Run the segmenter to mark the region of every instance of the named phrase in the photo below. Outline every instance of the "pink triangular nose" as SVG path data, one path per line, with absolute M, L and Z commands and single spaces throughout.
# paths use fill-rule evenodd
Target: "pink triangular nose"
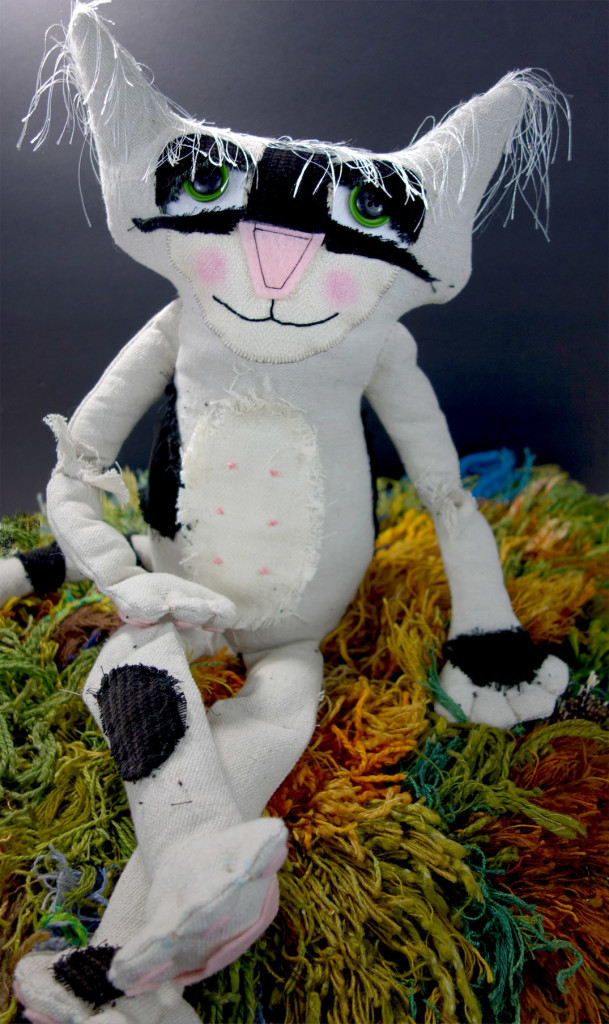
M 256 293 L 264 298 L 280 298 L 289 294 L 298 282 L 312 258 L 324 239 L 324 233 L 312 234 L 272 225 L 255 222 L 240 222 L 239 229 Z

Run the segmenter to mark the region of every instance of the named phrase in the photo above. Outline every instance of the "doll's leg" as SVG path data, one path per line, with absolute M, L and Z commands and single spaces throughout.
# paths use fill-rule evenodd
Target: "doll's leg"
M 231 699 L 216 702 L 208 716 L 219 755 L 226 768 L 237 803 L 246 817 L 258 815 L 304 751 L 315 727 L 323 678 L 323 659 L 316 641 L 303 641 L 270 650 L 243 655 L 247 670 L 247 679 L 242 689 Z
M 231 944 L 237 936 L 246 936 L 248 947 L 276 914 L 277 889 L 276 872 L 285 856 L 286 829 L 282 822 L 270 819 L 243 821 L 215 745 L 202 701 L 191 676 L 180 635 L 170 623 L 143 630 L 125 626 L 107 642 L 87 683 L 85 700 L 103 730 L 125 784 L 138 841 L 150 883 L 145 922 L 135 939 L 115 954 L 109 976 L 116 988 L 134 995 L 180 974 L 186 984 L 202 973 L 220 944 Z
M 315 642 L 301 642 L 270 651 L 247 656 L 248 679 L 239 696 L 217 704 L 209 717 L 212 730 L 230 787 L 238 797 L 239 807 L 245 819 L 256 817 L 304 749 L 314 728 L 322 677 L 322 659 Z M 93 942 L 116 948 L 137 932 L 148 882 L 143 870 L 138 849 L 121 879 Z M 268 906 L 274 908 L 275 891 L 273 886 L 263 922 L 237 936 L 231 922 L 227 922 L 216 933 L 213 952 L 202 970 L 207 977 L 240 955 L 251 943 L 271 917 Z M 123 629 L 120 638 L 120 648 L 114 652 L 122 660 L 132 645 L 132 630 Z M 189 630 L 187 646 L 197 655 L 201 644 L 209 645 L 204 633 L 201 637 Z M 82 1016 L 68 1016 L 69 1008 L 62 1017 L 57 1010 L 54 1017 L 59 1023 L 85 1020 Z M 143 996 L 137 996 L 128 1004 L 133 1015 Z M 108 986 L 108 997 L 112 991 L 103 972 L 98 984 Z M 116 916 L 126 916 L 126 923 L 111 924 Z M 36 971 L 30 971 L 33 989 L 36 993 Z M 123 914 L 112 914 L 117 900 Z M 33 996 L 30 1005 L 38 1007 L 42 1004 Z M 106 664 L 108 652 L 104 652 L 99 662 Z M 67 1000 L 59 992 L 59 1001 L 63 1007 Z M 135 880 L 133 885 L 126 885 L 129 874 Z M 119 1000 L 116 1012 L 127 1003 Z M 137 1015 L 124 1020 L 138 1020 Z M 30 956 L 21 963 L 27 966 Z M 138 907 L 133 899 L 138 894 Z M 57 988 L 53 992 L 57 1003 Z
M 272 794 L 294 765 L 306 747 L 315 726 L 323 673 L 323 660 L 317 644 L 312 640 L 244 656 L 248 671 L 246 683 L 236 697 L 216 703 L 207 716 L 216 749 L 228 783 L 244 820 L 249 824 L 212 837 L 212 856 L 224 849 L 233 856 L 226 841 L 242 834 L 248 842 L 246 829 L 272 824 L 268 819 L 256 821 Z M 167 973 L 178 981 L 187 984 L 210 976 L 239 957 L 266 928 L 278 910 L 278 889 L 275 874 L 284 859 L 285 851 L 282 845 L 278 853 L 262 872 L 252 871 L 252 880 L 239 899 L 224 901 L 228 913 L 204 933 L 197 933 L 194 921 L 203 920 L 206 907 L 193 915 L 192 925 L 182 929 L 183 941 L 176 944 L 171 964 L 165 956 L 128 990 L 138 992 L 154 987 Z M 139 933 L 117 953 L 111 973 L 114 980 L 132 964 L 139 965 L 151 955 L 144 933 Z M 251 909 L 262 896 L 263 900 L 258 918 L 253 917 Z M 157 929 L 168 931 L 167 917 L 158 919 Z M 249 916 L 254 923 L 241 928 Z M 196 877 L 191 884 L 196 889 L 199 881 Z M 148 904 L 154 897 L 154 886 Z
M 137 932 L 143 921 L 145 904 L 149 886 L 139 849 L 136 849 L 118 882 L 90 946 L 85 949 L 57 951 L 44 950 L 30 953 L 17 964 L 14 981 L 15 993 L 26 1010 L 25 1017 L 34 1024 L 85 1024 L 94 1012 L 96 1024 L 132 1024 L 196 1024 L 198 1017 L 181 996 L 182 987 L 168 982 L 156 993 L 158 1001 L 153 1003 L 150 996 L 140 996 L 132 999 L 120 998 L 107 981 L 104 965 L 105 950 L 117 948 Z M 98 1009 L 106 1004 L 108 1009 Z
M 269 823 L 269 818 L 257 823 L 250 820 L 259 815 L 274 791 L 293 766 L 304 749 L 314 729 L 322 680 L 322 658 L 316 643 L 310 640 L 245 657 L 248 673 L 244 687 L 236 697 L 217 703 L 208 714 L 213 739 L 239 809 L 249 825 Z M 141 991 L 165 975 L 164 967 L 176 980 L 188 983 L 210 976 L 240 956 L 267 926 L 277 912 L 278 894 L 275 874 L 284 855 L 282 848 L 256 883 L 264 898 L 259 918 L 243 930 L 238 928 L 238 918 L 228 904 L 226 920 L 220 920 L 208 936 L 195 933 L 194 927 L 183 931 L 184 939 L 171 964 L 166 959 L 151 969 L 128 991 Z M 112 967 L 111 977 L 119 979 L 132 962 L 138 966 L 146 956 L 146 939 L 138 935 L 118 953 Z M 214 838 L 220 849 L 228 836 L 227 832 Z M 249 886 L 254 897 L 254 882 Z M 191 969 L 182 970 L 186 962 Z

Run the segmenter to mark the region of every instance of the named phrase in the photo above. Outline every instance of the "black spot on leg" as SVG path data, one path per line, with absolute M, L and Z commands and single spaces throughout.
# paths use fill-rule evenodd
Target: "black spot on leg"
M 108 739 L 111 751 L 123 780 L 133 782 L 151 775 L 171 754 L 186 731 L 186 700 L 179 687 L 179 682 L 164 670 L 142 665 L 125 665 L 113 669 L 103 677 L 97 698 L 101 713 L 102 727 Z
M 122 991 L 116 988 L 106 976 L 118 947 L 104 946 L 91 946 L 84 949 L 78 949 L 66 957 L 61 959 L 54 965 L 53 970 L 56 980 L 77 997 L 90 1004 L 96 1009 L 123 995 Z
M 17 553 L 16 557 L 20 560 L 35 592 L 41 595 L 57 590 L 65 581 L 66 567 L 64 556 L 56 541 L 46 546 L 24 552 Z

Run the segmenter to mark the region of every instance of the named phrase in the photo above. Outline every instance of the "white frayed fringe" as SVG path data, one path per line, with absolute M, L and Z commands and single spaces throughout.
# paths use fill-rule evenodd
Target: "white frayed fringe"
M 455 480 L 444 475 L 439 475 L 431 469 L 420 474 L 413 482 L 416 492 L 425 507 L 439 523 L 453 535 L 462 519 L 468 519 L 477 509 L 477 501 L 471 493 L 460 486 L 455 484 Z
M 96 452 L 81 445 L 77 445 L 71 434 L 70 427 L 65 417 L 58 414 L 48 414 L 43 421 L 54 432 L 57 448 L 57 463 L 53 472 L 77 479 L 89 486 L 111 493 L 117 498 L 122 508 L 129 502 L 129 493 L 118 467 L 109 469 L 103 465 Z
M 115 69 L 100 107 L 104 124 L 112 133 L 113 152 L 126 163 L 129 159 L 128 119 L 125 115 L 125 98 L 130 89 L 140 87 L 157 125 L 167 125 L 167 138 L 177 135 L 159 156 L 173 164 L 191 155 L 193 170 L 200 155 L 233 165 L 241 160 L 254 169 L 264 148 L 297 149 L 309 154 L 294 190 L 295 194 L 308 167 L 317 166 L 320 172 L 318 188 L 328 176 L 335 188 L 340 181 L 343 168 L 354 170 L 365 180 L 384 189 L 384 172 L 377 167 L 379 159 L 404 182 L 408 198 L 421 198 L 430 205 L 420 180 L 432 182 L 434 211 L 438 215 L 448 194 L 449 177 L 454 188 L 454 160 L 461 161 L 460 200 L 463 196 L 470 176 L 479 159 L 480 139 L 473 113 L 461 123 L 454 117 L 466 104 L 456 107 L 421 139 L 419 131 L 407 148 L 397 153 L 375 154 L 343 143 L 329 144 L 314 140 L 255 138 L 191 118 L 183 109 L 155 89 L 147 72 L 121 47 L 114 42 Z M 503 161 L 482 201 L 475 218 L 475 229 L 480 229 L 500 206 L 507 206 L 505 224 L 513 218 L 518 196 L 532 212 L 536 226 L 547 236 L 549 209 L 549 167 L 554 161 L 558 145 L 560 115 L 565 117 L 568 128 L 570 160 L 571 120 L 569 102 L 546 71 L 532 69 L 508 73 L 499 84 L 513 85 L 521 92 L 523 103 L 522 114 L 505 149 Z M 60 88 L 67 116 L 57 142 L 67 135 L 72 142 L 77 126 L 90 144 L 95 164 L 95 144 L 87 102 L 96 87 L 100 70 L 99 63 L 87 95 L 81 88 L 65 27 L 55 24 L 46 33 L 46 48 L 39 70 L 35 92 L 26 115 L 19 147 L 28 133 L 31 119 L 41 104 L 46 104 L 43 125 L 30 140 L 35 150 L 43 144 L 50 131 L 53 93 Z M 112 0 L 74 0 L 72 12 L 84 8 L 97 26 L 98 39 L 105 23 L 97 9 Z M 144 178 L 155 172 L 157 163 L 152 163 L 145 171 Z M 415 152 L 424 140 L 427 154 Z M 212 147 L 202 141 L 202 136 L 212 137 Z
M 567 159 L 571 159 L 571 113 L 568 98 L 555 84 L 550 74 L 542 69 L 526 69 L 510 72 L 499 81 L 496 87 L 513 86 L 520 92 L 522 99 L 521 113 L 505 146 L 503 159 L 483 197 L 474 219 L 474 231 L 480 231 L 500 207 L 507 208 L 504 224 L 513 219 L 518 197 L 522 199 L 533 215 L 535 225 L 547 237 L 550 203 L 549 169 L 555 159 L 558 147 L 561 115 L 566 119 L 568 135 Z M 422 126 L 402 155 L 419 177 L 431 183 L 436 198 L 431 210 L 436 216 L 443 213 L 450 178 L 452 202 L 454 198 L 455 161 L 460 161 L 461 175 L 457 197 L 458 203 L 463 199 L 471 174 L 475 171 L 483 149 L 473 100 L 452 109 L 438 124 L 421 137 Z M 416 153 L 419 146 L 427 152 Z
M 491 184 L 477 212 L 474 224 L 475 230 L 480 230 L 499 206 L 508 205 L 503 225 L 513 219 L 517 198 L 521 198 L 533 215 L 535 225 L 548 238 L 550 199 L 549 169 L 555 160 L 559 142 L 560 114 L 566 119 L 568 134 L 568 146 L 567 159 L 571 159 L 572 127 L 570 106 L 566 95 L 557 88 L 548 72 L 538 69 L 511 72 L 502 81 L 515 85 L 522 92 L 523 106 L 520 121 L 516 126 L 508 143 L 499 172 Z

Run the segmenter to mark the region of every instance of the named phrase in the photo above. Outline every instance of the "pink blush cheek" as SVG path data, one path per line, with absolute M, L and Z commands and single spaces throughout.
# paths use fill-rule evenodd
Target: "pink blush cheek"
M 326 275 L 324 282 L 324 288 L 327 299 L 333 306 L 341 308 L 352 306 L 359 300 L 360 294 L 360 285 L 358 279 L 348 271 L 333 271 Z
M 193 266 L 194 272 L 198 280 L 202 283 L 213 288 L 223 282 L 227 274 L 227 269 L 225 260 L 222 254 L 216 250 L 204 250 L 196 256 L 193 262 Z

